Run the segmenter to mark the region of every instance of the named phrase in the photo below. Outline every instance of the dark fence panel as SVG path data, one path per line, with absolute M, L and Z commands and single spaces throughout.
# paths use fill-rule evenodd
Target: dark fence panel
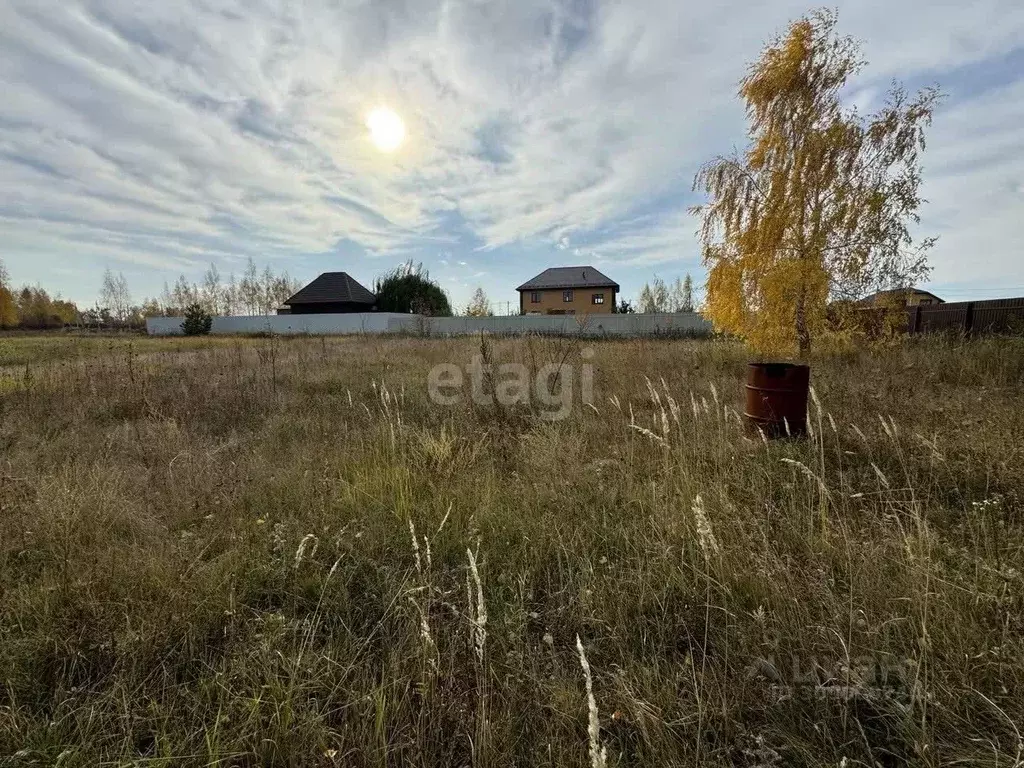
M 1024 333 L 1024 298 L 1013 298 L 982 302 L 976 302 L 974 306 L 973 331 L 978 332 L 1002 333 L 1015 331 Z
M 959 332 L 968 334 L 1003 333 L 1024 333 L 1024 297 L 1017 298 L 918 306 L 907 308 L 907 330 L 911 333 Z

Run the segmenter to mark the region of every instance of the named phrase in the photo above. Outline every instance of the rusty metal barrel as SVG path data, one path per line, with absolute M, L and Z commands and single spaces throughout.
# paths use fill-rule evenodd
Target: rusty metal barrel
M 749 363 L 746 390 L 746 401 L 745 418 L 750 429 L 754 431 L 759 429 L 768 437 L 773 438 L 791 436 L 795 437 L 805 435 L 807 426 L 806 421 L 810 379 L 810 368 L 805 365 L 790 363 Z

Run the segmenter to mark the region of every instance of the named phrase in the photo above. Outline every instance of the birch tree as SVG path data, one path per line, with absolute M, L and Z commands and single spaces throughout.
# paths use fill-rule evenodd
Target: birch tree
M 814 338 L 823 331 L 829 298 L 854 298 L 874 289 L 909 285 L 927 275 L 926 253 L 935 240 L 928 238 L 915 245 L 910 229 L 918 221 L 921 175 L 919 157 L 925 145 L 925 131 L 941 93 L 929 87 L 910 97 L 900 85 L 893 85 L 879 111 L 864 118 L 842 102 L 840 92 L 864 66 L 857 42 L 836 34 L 837 14 L 823 10 L 793 22 L 784 35 L 770 42 L 742 80 L 739 95 L 745 101 L 750 141 L 744 153 L 709 161 L 696 175 L 694 188 L 708 195 L 708 203 L 693 209 L 700 216 L 703 259 L 708 271 L 705 312 L 718 328 L 744 337 L 760 353 L 796 352 L 806 358 Z
M 108 267 L 104 273 L 100 293 L 100 302 L 103 307 L 109 310 L 114 319 L 123 324 L 128 318 L 132 308 L 132 297 L 127 281 L 123 273 L 114 274 Z
M 482 287 L 477 287 L 466 310 L 466 315 L 473 317 L 484 317 L 493 315 L 491 304 Z
M 650 286 L 645 283 L 640 292 L 638 300 L 638 312 L 644 314 L 652 313 L 656 312 L 654 298 Z
M 223 293 L 221 285 L 221 277 L 218 269 L 215 264 L 211 264 L 204 276 L 201 297 L 203 306 L 209 314 L 216 316 L 222 314 L 223 306 Z
M 260 296 L 261 290 L 259 276 L 255 263 L 250 256 L 247 267 L 239 285 L 239 297 L 242 305 L 246 313 L 250 315 L 254 315 L 258 314 L 260 303 Z

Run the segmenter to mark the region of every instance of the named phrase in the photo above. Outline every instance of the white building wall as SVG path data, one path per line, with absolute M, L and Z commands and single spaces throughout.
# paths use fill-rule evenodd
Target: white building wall
M 698 335 L 712 332 L 711 324 L 698 313 L 651 314 L 607 314 L 587 316 L 549 315 L 485 317 L 481 318 L 463 317 L 440 318 L 394 313 L 360 313 L 354 314 L 282 315 L 213 318 L 213 334 L 248 334 L 271 333 L 286 335 L 304 334 L 317 335 L 408 333 L 431 335 L 462 335 L 484 333 L 517 335 L 533 333 L 597 336 L 628 336 L 690 333 Z M 149 318 L 146 331 L 151 335 L 181 335 L 182 318 Z

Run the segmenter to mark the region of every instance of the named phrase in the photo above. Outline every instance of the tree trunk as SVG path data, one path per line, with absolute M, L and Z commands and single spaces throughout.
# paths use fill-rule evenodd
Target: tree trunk
M 798 356 L 801 361 L 806 361 L 809 356 L 811 349 L 811 340 L 809 331 L 807 326 L 806 311 L 806 290 L 805 286 L 801 285 L 800 292 L 797 300 L 795 316 L 795 322 L 798 345 Z

